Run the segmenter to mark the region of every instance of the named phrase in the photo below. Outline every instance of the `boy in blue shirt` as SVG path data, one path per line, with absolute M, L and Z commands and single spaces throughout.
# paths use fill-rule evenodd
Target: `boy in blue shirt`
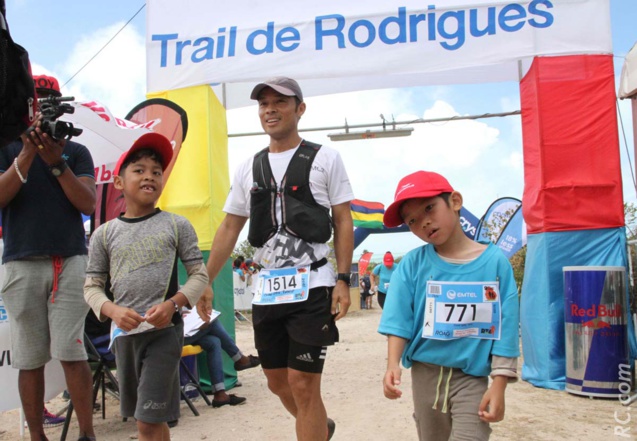
M 194 228 L 186 218 L 160 210 L 155 206 L 164 187 L 164 172 L 172 159 L 172 146 L 169 140 L 157 132 L 142 135 L 120 158 L 114 170 L 114 186 L 123 192 L 126 205 L 126 212 L 96 229 L 91 238 L 84 295 L 87 302 L 101 321 L 111 318 L 118 329 L 112 332 L 112 349 L 115 354 L 120 391 L 121 416 L 136 418 L 140 441 L 170 441 L 168 422 L 178 420 L 180 402 L 179 365 L 183 344 L 183 322 L 179 311 L 184 305 L 195 306 L 208 282 L 208 278 Z M 177 257 L 184 265 L 189 277 L 180 289 L 177 276 Z M 105 283 L 109 275 L 114 302 L 105 295 Z
M 518 334 L 519 311 L 517 290 L 510 263 L 496 246 L 474 242 L 464 234 L 459 221 L 459 214 L 463 201 L 461 194 L 455 191 L 443 176 L 433 172 L 419 171 L 403 178 L 397 186 L 394 201 L 383 214 L 386 227 L 395 227 L 405 223 L 414 234 L 428 244 L 406 254 L 393 275 L 378 332 L 388 336 L 388 365 L 383 381 L 384 395 L 390 399 L 400 398 L 401 363 L 412 370 L 412 389 L 419 440 L 434 441 L 465 439 L 488 440 L 491 431 L 489 423 L 503 420 L 505 407 L 504 395 L 507 382 L 517 380 Z M 489 375 L 493 381 L 489 388 Z

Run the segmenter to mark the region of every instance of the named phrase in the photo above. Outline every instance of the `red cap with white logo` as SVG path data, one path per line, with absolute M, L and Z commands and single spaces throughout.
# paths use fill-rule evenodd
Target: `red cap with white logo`
M 425 171 L 417 171 L 401 179 L 397 187 L 395 194 L 394 202 L 386 209 L 383 220 L 385 226 L 390 227 L 397 227 L 404 223 L 400 213 L 400 209 L 403 203 L 409 199 L 434 197 L 446 192 L 453 192 L 454 190 L 447 180 L 447 179 L 438 173 Z

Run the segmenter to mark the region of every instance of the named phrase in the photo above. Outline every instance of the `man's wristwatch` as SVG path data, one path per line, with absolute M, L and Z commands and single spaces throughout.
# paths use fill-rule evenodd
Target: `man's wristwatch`
M 62 161 L 56 164 L 50 165 L 49 168 L 50 172 L 56 177 L 58 177 L 64 173 L 64 172 L 68 167 L 68 166 L 65 160 L 62 160 Z
M 351 282 L 350 275 L 349 273 L 338 273 L 337 277 L 337 281 L 339 280 L 343 281 L 349 286 L 351 286 Z

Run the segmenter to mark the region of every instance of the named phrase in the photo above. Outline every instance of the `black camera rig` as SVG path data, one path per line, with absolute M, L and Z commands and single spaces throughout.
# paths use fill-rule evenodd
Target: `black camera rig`
M 56 120 L 61 116 L 66 113 L 70 114 L 74 113 L 75 109 L 72 105 L 67 103 L 76 99 L 73 97 L 58 97 L 50 96 L 45 98 L 38 98 L 38 104 L 39 110 L 42 116 L 40 128 L 43 132 L 47 134 L 56 140 L 66 139 L 67 140 L 74 136 L 79 136 L 84 130 L 74 127 L 73 123 Z M 29 130 L 33 130 L 32 126 Z

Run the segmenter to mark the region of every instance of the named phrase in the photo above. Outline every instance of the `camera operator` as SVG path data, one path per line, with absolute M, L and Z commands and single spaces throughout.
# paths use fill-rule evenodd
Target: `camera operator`
M 59 359 L 63 368 L 67 385 L 77 416 L 80 429 L 79 440 L 94 440 L 92 417 L 92 379 L 83 342 L 84 319 L 89 309 L 83 298 L 83 285 L 87 260 L 87 251 L 81 213 L 90 214 L 94 211 L 96 199 L 93 161 L 87 147 L 68 140 L 56 140 L 42 129 L 40 115 L 35 128 L 28 131 L 17 141 L 0 150 L 0 204 L 3 222 L 5 275 L 0 293 L 6 306 L 12 331 L 12 367 L 19 369 L 19 392 L 29 429 L 31 440 L 47 440 L 43 427 L 44 366 L 52 358 Z M 34 76 L 38 97 L 61 96 L 59 85 L 56 79 L 48 76 Z

